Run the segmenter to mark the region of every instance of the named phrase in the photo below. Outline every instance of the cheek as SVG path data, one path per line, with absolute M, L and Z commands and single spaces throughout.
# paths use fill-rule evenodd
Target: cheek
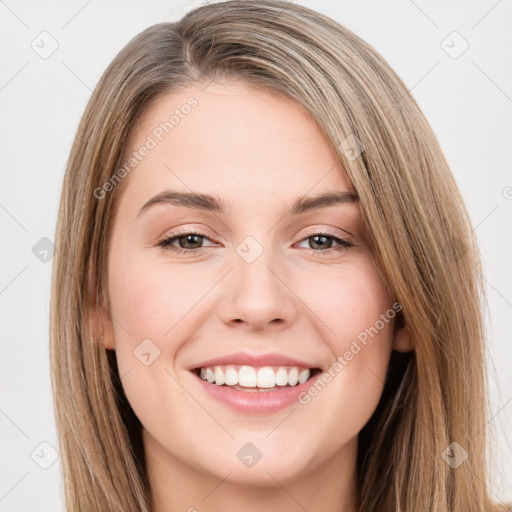
M 329 344 L 335 350 L 336 354 L 341 354 L 350 348 L 351 341 L 359 336 L 363 341 L 370 328 L 374 332 L 373 328 L 377 322 L 378 335 L 381 340 L 390 338 L 391 324 L 389 320 L 383 324 L 380 318 L 388 312 L 390 316 L 394 318 L 394 311 L 383 282 L 369 257 L 365 257 L 336 270 L 326 268 L 324 277 L 322 271 L 304 277 L 301 284 L 301 296 L 306 297 L 306 302 L 310 309 L 322 322 L 326 339 L 330 340 Z
M 121 376 L 127 374 L 128 378 L 123 384 L 129 400 L 134 404 L 145 404 L 147 400 L 143 393 L 156 397 L 162 390 L 180 392 L 180 388 L 168 374 L 178 375 L 178 355 L 183 346 L 187 345 L 196 336 L 205 315 L 213 314 L 211 303 L 203 299 L 215 283 L 212 272 L 188 272 L 184 269 L 171 268 L 166 262 L 156 261 L 142 254 L 116 260 L 120 263 L 110 268 L 109 287 L 118 367 Z
M 138 256 L 117 259 L 119 263 L 110 267 L 109 286 L 115 343 L 116 358 L 123 387 L 129 402 L 139 418 L 150 424 L 158 424 L 163 404 L 170 400 L 175 403 L 188 399 L 181 386 L 170 376 L 175 373 L 173 368 L 176 355 L 186 334 L 187 322 L 186 310 L 190 308 L 187 298 L 185 278 L 178 272 L 174 273 L 171 280 L 163 267 Z
M 331 273 L 331 279 L 318 279 L 314 281 L 321 286 L 314 287 L 308 284 L 308 304 L 322 321 L 322 330 L 331 353 L 331 364 L 318 385 L 303 397 L 302 404 L 310 408 L 310 417 L 321 415 L 330 419 L 324 423 L 329 431 L 323 433 L 335 440 L 342 434 L 328 428 L 342 424 L 346 427 L 345 433 L 350 432 L 355 435 L 371 417 L 380 399 L 384 385 L 391 351 L 393 324 L 395 313 L 380 276 L 370 260 L 364 260 L 361 265 L 345 268 L 338 273 Z
M 182 319 L 188 318 L 188 314 L 198 300 L 202 287 L 195 283 L 191 286 L 189 273 L 176 271 L 170 275 L 169 269 L 163 264 L 144 259 L 143 256 L 128 258 L 111 270 L 109 282 L 111 301 L 111 311 L 114 317 L 125 326 L 124 332 L 120 331 L 121 341 L 126 338 L 127 331 L 135 344 L 145 338 L 154 339 L 161 349 L 165 349 L 165 340 L 176 337 L 176 333 L 188 323 Z

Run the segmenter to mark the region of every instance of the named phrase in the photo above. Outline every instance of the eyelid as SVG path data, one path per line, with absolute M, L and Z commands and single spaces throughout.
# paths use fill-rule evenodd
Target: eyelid
M 338 230 L 338 231 L 328 228 L 322 228 L 318 227 L 309 229 L 300 239 L 299 242 L 303 241 L 309 237 L 321 234 L 329 235 L 333 237 L 340 238 L 348 242 L 353 242 L 353 235 L 347 231 Z M 174 230 L 168 231 L 158 238 L 157 243 L 158 244 L 170 238 L 175 238 L 181 235 L 195 234 L 214 242 L 210 236 L 201 230 L 193 227 L 187 228 L 177 228 Z M 350 235 L 348 239 L 346 235 Z
M 200 229 L 193 227 L 189 227 L 184 229 L 180 227 L 166 231 L 162 236 L 157 239 L 156 243 L 157 245 L 166 240 L 172 238 L 176 238 L 185 235 L 193 234 L 209 240 L 215 243 L 213 237 L 209 235 L 204 231 Z
M 330 229 L 331 228 L 326 228 L 316 227 L 318 228 L 313 228 L 304 235 L 302 236 L 300 242 L 307 238 L 320 234 L 323 234 L 342 239 L 342 240 L 355 244 L 353 235 L 347 231 Z
M 176 254 L 185 254 L 192 255 L 202 252 L 201 249 L 218 246 L 219 244 L 215 242 L 208 236 L 204 234 L 199 230 L 178 228 L 178 230 L 171 233 L 166 233 L 157 243 L 157 245 Z M 342 235 L 330 229 L 322 228 L 318 228 L 308 233 L 304 234 L 300 240 L 294 244 L 294 246 L 316 236 L 324 236 L 333 239 L 337 245 L 328 249 L 319 251 L 311 248 L 302 248 L 308 253 L 314 254 L 323 257 L 328 257 L 335 253 L 357 246 L 358 244 L 353 242 L 344 235 Z M 213 242 L 212 246 L 204 246 L 194 249 L 181 248 L 173 246 L 172 243 L 185 235 L 195 235 L 208 241 Z

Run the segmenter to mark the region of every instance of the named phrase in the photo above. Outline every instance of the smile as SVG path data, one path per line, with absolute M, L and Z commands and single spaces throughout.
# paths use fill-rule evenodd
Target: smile
M 195 374 L 203 380 L 218 386 L 225 386 L 244 391 L 256 391 L 279 390 L 279 388 L 292 387 L 305 383 L 309 379 L 321 370 L 317 368 L 304 368 L 296 366 L 273 366 L 255 367 L 247 365 L 238 365 L 228 364 L 204 367 L 193 370 Z
M 258 415 L 275 413 L 298 403 L 300 394 L 308 391 L 310 386 L 314 385 L 314 381 L 321 376 L 322 370 L 315 368 L 310 369 L 297 367 L 259 367 L 228 365 L 217 365 L 213 366 L 196 368 L 190 372 L 202 393 L 207 397 L 236 412 L 246 414 Z M 226 379 L 230 382 L 237 384 L 227 384 Z

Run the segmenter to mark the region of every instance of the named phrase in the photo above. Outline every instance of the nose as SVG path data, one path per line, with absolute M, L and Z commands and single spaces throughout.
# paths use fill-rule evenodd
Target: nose
M 285 270 L 283 264 L 271 256 L 270 251 L 264 251 L 256 260 L 249 263 L 242 258 L 234 254 L 234 267 L 225 283 L 226 288 L 223 299 L 219 305 L 219 311 L 221 318 L 224 323 L 251 331 L 274 330 L 280 330 L 292 324 L 296 318 L 299 299 L 293 291 L 290 275 Z

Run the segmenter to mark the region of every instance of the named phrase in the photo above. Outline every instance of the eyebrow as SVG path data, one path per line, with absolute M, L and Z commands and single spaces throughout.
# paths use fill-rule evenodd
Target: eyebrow
M 169 204 L 223 214 L 229 209 L 230 205 L 217 195 L 202 194 L 172 190 L 165 190 L 147 201 L 140 209 L 138 215 L 142 214 L 155 205 L 165 204 Z M 358 200 L 358 196 L 347 191 L 325 193 L 315 196 L 300 196 L 293 204 L 290 209 L 291 215 L 297 215 L 315 209 L 327 207 L 335 205 L 352 204 Z

